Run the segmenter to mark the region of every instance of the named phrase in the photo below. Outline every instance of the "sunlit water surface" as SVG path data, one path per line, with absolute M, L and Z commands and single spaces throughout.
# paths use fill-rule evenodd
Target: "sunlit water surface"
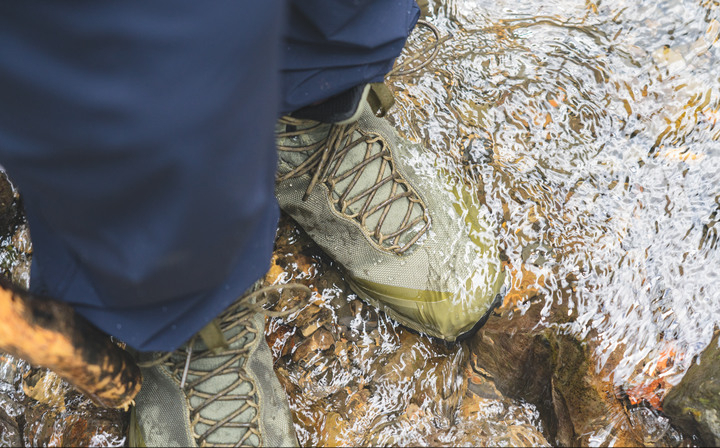
M 483 197 L 500 231 L 501 243 L 510 265 L 519 271 L 512 281 L 521 282 L 521 264 L 545 281 L 538 284 L 546 312 L 564 302 L 573 318 L 564 329 L 583 338 L 593 336 L 600 370 L 612 352 L 622 353 L 620 364 L 614 367 L 614 381 L 621 387 L 643 381 L 642 364 L 665 353 L 673 353 L 675 365 L 663 375 L 670 384 L 679 380 L 692 361 L 709 342 L 720 317 L 718 230 L 720 215 L 720 4 L 716 1 L 557 1 L 451 0 L 435 6 L 436 15 L 428 19 L 449 39 L 442 43 L 437 58 L 422 71 L 393 81 L 400 101 L 392 117 L 403 133 L 438 153 L 438 165 L 459 167 L 463 152 L 474 157 L 484 193 Z
M 541 306 L 542 324 L 586 341 L 593 351 L 596 371 L 616 386 L 608 394 L 629 390 L 661 376 L 666 385 L 675 385 L 709 342 L 720 318 L 718 230 L 720 218 L 720 8 L 718 1 L 563 1 L 449 0 L 431 5 L 429 20 L 439 31 L 438 55 L 425 67 L 409 74 L 393 74 L 388 78 L 398 100 L 389 118 L 403 134 L 434 152 L 436 170 L 464 178 L 478 193 L 484 216 L 497 227 L 511 286 L 537 289 L 536 300 L 516 303 L 519 313 Z M 297 426 L 302 444 L 325 443 L 328 431 L 342 433 L 338 440 L 351 444 L 541 444 L 548 433 L 539 420 L 537 408 L 522 400 L 492 399 L 473 404 L 463 400 L 454 414 L 442 411 L 458 405 L 452 385 L 468 375 L 460 367 L 469 354 L 422 338 L 403 356 L 403 333 L 390 323 L 367 329 L 358 316 L 352 336 L 336 336 L 335 359 L 320 357 L 310 370 L 288 370 L 285 377 L 303 392 L 290 400 L 303 423 Z M 630 410 L 630 420 L 643 418 L 647 441 L 655 430 L 667 434 L 667 419 L 642 408 Z M 426 28 L 420 27 L 411 39 L 410 52 L 436 40 Z M 357 405 L 365 416 L 343 421 L 342 412 L 327 410 Z M 325 305 L 343 319 L 336 301 L 341 292 L 326 289 Z M 589 437 L 590 444 L 613 443 L 609 428 Z M 665 360 L 662 373 L 657 371 L 658 359 Z M 404 58 L 400 67 L 414 66 Z M 557 320 L 558 309 L 568 316 Z
M 659 406 L 667 387 L 677 383 L 699 353 L 707 346 L 720 319 L 718 228 L 720 217 L 720 64 L 720 5 L 717 1 L 608 2 L 450 0 L 432 5 L 428 21 L 436 27 L 440 40 L 437 55 L 420 70 L 406 72 L 428 58 L 412 59 L 415 50 L 426 47 L 425 55 L 431 55 L 437 38 L 426 26 L 418 27 L 389 81 L 397 99 L 389 118 L 401 133 L 431 151 L 408 163 L 463 181 L 477 192 L 480 214 L 497 228 L 510 288 L 521 298 L 510 306 L 522 315 L 533 307 L 541 309 L 539 327 L 550 327 L 587 343 L 597 377 L 607 382 L 606 396 L 625 393 L 642 405 L 609 417 L 608 424 L 585 435 L 587 444 L 617 444 L 613 430 L 625 422 L 640 432 L 639 443 L 682 444 L 680 436 L 669 429 L 668 420 L 645 405 Z M 381 315 L 377 316 L 352 295 L 337 273 L 332 277 L 319 256 L 299 257 L 295 234 L 281 231 L 279 277 L 270 281 L 305 281 L 316 290 L 315 303 L 297 317 L 275 320 L 268 327 L 278 374 L 288 390 L 300 440 L 303 445 L 535 445 L 555 443 L 540 417 L 541 410 L 521 398 L 505 398 L 483 380 L 481 364 L 475 372 L 467 367 L 474 354 L 463 345 L 448 345 L 408 332 Z M 324 323 L 325 332 L 313 332 L 312 320 Z

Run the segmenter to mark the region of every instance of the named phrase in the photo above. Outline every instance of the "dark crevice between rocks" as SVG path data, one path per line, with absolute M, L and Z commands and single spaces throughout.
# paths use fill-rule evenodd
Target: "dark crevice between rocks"
M 720 331 L 716 330 L 714 337 L 697 362 L 692 365 L 679 384 L 672 388 L 664 400 L 664 411 L 679 426 L 689 433 L 697 434 L 700 444 L 704 446 L 720 446 L 720 349 L 718 345 L 720 337 Z
M 541 306 L 534 305 L 523 315 L 517 313 L 509 320 L 507 311 L 489 321 L 468 344 L 472 362 L 481 367 L 492 379 L 500 392 L 507 396 L 529 402 L 537 407 L 549 441 L 555 446 L 584 446 L 603 445 L 612 442 L 616 446 L 689 446 L 694 444 L 692 426 L 682 426 L 686 433 L 670 424 L 659 412 L 648 406 L 629 406 L 608 378 L 606 370 L 596 371 L 591 344 L 563 332 L 556 326 L 539 326 Z
M 5 239 L 12 236 L 20 225 L 25 224 L 25 217 L 19 193 L 13 185 L 5 172 L 0 169 L 0 239 Z

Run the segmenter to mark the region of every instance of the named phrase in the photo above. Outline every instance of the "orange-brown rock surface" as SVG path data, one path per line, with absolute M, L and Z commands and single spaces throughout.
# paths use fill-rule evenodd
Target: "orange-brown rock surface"
M 679 446 L 691 441 L 671 426 L 668 420 L 650 407 L 635 405 L 613 385 L 608 369 L 596 371 L 591 343 L 577 340 L 551 325 L 539 325 L 541 306 L 537 288 L 544 280 L 522 268 L 503 304 L 476 335 L 463 343 L 451 344 L 416 333 L 398 325 L 351 294 L 339 268 L 326 258 L 289 218 L 281 222 L 273 264 L 266 280 L 267 284 L 299 281 L 314 290 L 312 302 L 290 316 L 268 320 L 267 336 L 274 355 L 276 371 L 289 396 L 300 440 L 303 445 L 410 445 L 425 444 L 451 446 L 467 444 L 494 445 L 556 445 L 566 446 L 607 444 L 637 446 Z M 572 319 L 572 314 L 558 306 L 545 321 L 563 322 Z M 291 306 L 290 302 L 276 305 L 276 309 Z M 520 310 L 534 302 L 526 313 Z

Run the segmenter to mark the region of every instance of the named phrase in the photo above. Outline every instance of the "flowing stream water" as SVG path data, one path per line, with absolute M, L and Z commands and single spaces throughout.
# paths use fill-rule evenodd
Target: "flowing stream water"
M 398 61 L 403 70 L 388 77 L 398 101 L 389 118 L 408 139 L 422 143 L 433 155 L 433 169 L 462 178 L 476 189 L 484 218 L 497 226 L 514 299 L 512 314 L 524 315 L 533 307 L 540 310 L 537 325 L 582 341 L 590 350 L 590 372 L 606 383 L 604 394 L 627 398 L 634 406 L 585 435 L 583 444 L 614 445 L 621 419 L 641 433 L 637 440 L 647 445 L 692 443 L 676 434 L 668 439 L 668 420 L 657 412 L 667 389 L 676 384 L 709 342 L 720 320 L 718 228 L 720 201 L 720 3 L 714 0 L 606 1 L 531 0 L 523 2 L 472 0 L 449 0 L 431 3 L 428 21 L 438 30 L 437 36 L 421 25 L 410 40 L 409 53 L 422 48 L 431 55 L 439 36 L 438 54 L 420 70 L 401 73 L 419 62 L 405 56 Z M 474 382 L 464 363 L 475 355 L 466 347 L 448 347 L 420 336 L 412 340 L 389 321 L 378 319 L 379 325 L 367 327 L 359 312 L 344 313 L 345 302 L 354 301 L 337 281 L 329 287 L 318 287 L 317 306 L 329 309 L 336 325 L 331 343 L 318 343 L 315 357 L 294 356 L 293 329 L 277 319 L 269 328 L 281 376 L 290 395 L 302 443 L 490 445 L 556 443 L 541 408 L 520 397 L 466 395 L 453 401 L 453 393 L 464 393 L 451 383 Z M 283 280 L 321 278 L 316 269 L 285 268 Z M 360 409 L 363 417 L 353 417 L 346 407 Z M 348 356 L 362 359 L 344 364 L 340 360 Z
M 665 374 L 671 384 L 679 380 L 692 361 L 709 342 L 720 319 L 718 228 L 720 201 L 720 4 L 716 1 L 533 1 L 529 2 L 449 0 L 435 6 L 436 14 L 429 20 L 450 38 L 440 46 L 438 57 L 420 74 L 394 83 L 402 99 L 393 117 L 402 131 L 438 153 L 438 164 L 454 166 L 464 151 L 476 152 L 483 158 L 476 169 L 483 183 L 484 200 L 501 232 L 502 245 L 517 282 L 522 281 L 521 264 L 547 280 L 537 285 L 548 309 L 571 297 L 567 306 L 574 317 L 564 328 L 584 339 L 590 335 L 597 339 L 598 369 L 614 351 L 621 350 L 623 359 L 614 369 L 614 381 L 621 386 L 638 380 L 637 366 L 669 350 L 676 354 L 674 367 Z M 568 277 L 573 279 L 571 295 L 566 292 Z M 486 152 L 490 138 L 493 151 Z

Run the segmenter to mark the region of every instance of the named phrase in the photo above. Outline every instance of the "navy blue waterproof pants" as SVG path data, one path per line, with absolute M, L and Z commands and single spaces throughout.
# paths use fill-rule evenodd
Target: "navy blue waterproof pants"
M 195 0 L 105 2 L 94 0 L 67 2 L 25 0 L 21 2 L 0 2 L 0 163 L 22 192 L 33 244 L 31 290 L 70 303 L 94 324 L 139 350 L 169 350 L 178 347 L 223 310 L 268 269 L 279 211 L 273 194 L 276 163 L 273 130 L 276 117 L 364 83 L 382 81 L 419 15 L 414 0 L 283 0 L 199 2 Z

